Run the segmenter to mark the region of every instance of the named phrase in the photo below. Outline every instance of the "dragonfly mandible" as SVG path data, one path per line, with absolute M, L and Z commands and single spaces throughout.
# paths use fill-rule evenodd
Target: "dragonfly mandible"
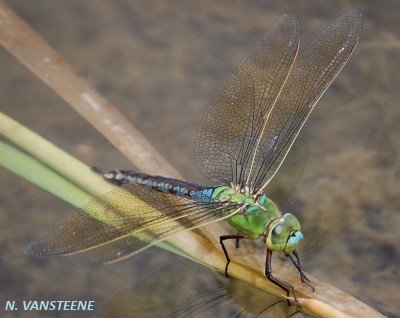
M 46 257 L 55 255 L 78 254 L 88 263 L 105 263 L 120 260 L 141 251 L 165 239 L 180 230 L 197 228 L 206 224 L 225 219 L 239 234 L 220 236 L 220 242 L 227 261 L 225 272 L 227 276 L 230 259 L 224 244 L 224 240 L 233 239 L 237 242 L 242 239 L 263 240 L 266 245 L 265 275 L 269 280 L 283 289 L 288 296 L 291 290 L 296 300 L 294 285 L 273 274 L 271 264 L 272 252 L 280 252 L 287 256 L 298 270 L 302 281 L 313 288 L 302 270 L 296 249 L 303 239 L 300 222 L 293 214 L 287 213 L 282 215 L 277 206 L 266 195 L 263 190 L 278 170 L 305 122 L 318 101 L 348 60 L 357 44 L 362 26 L 362 15 L 360 11 L 354 10 L 346 13 L 331 24 L 302 52 L 298 54 L 300 37 L 300 23 L 296 15 L 284 15 L 262 38 L 221 86 L 208 108 L 198 131 L 195 155 L 199 169 L 208 178 L 220 182 L 220 186 L 203 186 L 175 179 L 123 170 L 106 171 L 96 168 L 106 179 L 120 187 L 99 197 L 43 233 L 27 247 L 26 254 L 33 257 Z M 118 205 L 118 213 L 110 212 Z M 124 205 L 129 199 L 132 204 Z

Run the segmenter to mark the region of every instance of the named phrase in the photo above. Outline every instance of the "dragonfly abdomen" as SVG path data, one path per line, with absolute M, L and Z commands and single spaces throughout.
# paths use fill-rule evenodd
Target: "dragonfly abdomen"
M 212 196 L 213 192 L 213 188 L 208 187 L 206 188 L 196 184 L 176 179 L 159 176 L 154 176 L 129 170 L 118 170 L 106 171 L 97 167 L 93 167 L 94 171 L 102 174 L 105 179 L 119 186 L 131 184 L 137 184 L 151 188 L 157 191 L 169 193 L 180 196 L 186 196 L 196 198 L 208 198 Z

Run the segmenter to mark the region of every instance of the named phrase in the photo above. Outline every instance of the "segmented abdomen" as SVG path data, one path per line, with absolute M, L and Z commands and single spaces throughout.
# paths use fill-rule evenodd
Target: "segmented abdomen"
M 161 176 L 153 176 L 143 173 L 139 173 L 129 170 L 113 170 L 108 172 L 98 167 L 93 167 L 94 171 L 102 174 L 105 179 L 119 186 L 127 184 L 139 184 L 153 189 L 157 191 L 169 193 L 179 196 L 186 196 L 196 198 L 211 198 L 213 191 L 216 187 L 206 187 L 177 179 L 169 178 Z

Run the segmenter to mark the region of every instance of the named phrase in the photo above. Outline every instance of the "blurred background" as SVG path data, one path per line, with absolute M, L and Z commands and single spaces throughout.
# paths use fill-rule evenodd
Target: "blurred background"
M 388 316 L 395 317 L 400 314 L 399 293 L 400 235 L 399 158 L 400 132 L 399 125 L 400 13 L 397 0 L 367 1 L 345 0 L 296 2 L 275 0 L 253 1 L 117 1 L 37 0 L 30 2 L 15 0 L 6 2 L 113 103 L 188 180 L 202 184 L 209 183 L 198 172 L 194 156 L 196 133 L 206 107 L 220 85 L 268 28 L 285 13 L 297 13 L 302 23 L 302 42 L 303 48 L 327 26 L 346 11 L 357 8 L 364 12 L 364 27 L 359 44 L 349 62 L 322 98 L 301 132 L 301 145 L 308 155 L 298 157 L 302 173 L 295 179 L 282 208 L 288 212 L 298 213 L 305 227 L 315 224 L 320 215 L 326 215 L 334 220 L 359 215 L 365 216 L 353 226 L 335 230 L 338 236 L 308 259 L 302 261 L 306 271 L 358 298 Z M 68 205 L 5 170 L 0 170 L 0 302 L 3 308 L 6 300 L 42 299 L 47 300 L 96 300 L 96 313 L 79 313 L 74 317 L 94 317 L 114 295 L 175 261 L 179 258 L 156 247 L 119 263 L 102 267 L 75 267 L 63 258 L 44 260 L 29 260 L 23 253 L 26 246 L 42 231 L 73 211 Z M 59 98 L 4 50 L 0 48 L 0 110 L 7 114 L 89 165 L 111 168 L 133 168 L 127 160 Z M 311 242 L 323 240 L 312 230 L 305 232 L 305 240 Z M 1 317 L 24 317 L 22 312 L 14 313 L 1 311 Z M 47 313 L 48 317 L 69 317 L 69 312 Z M 325 226 L 335 223 L 323 219 Z M 28 313 L 25 317 L 34 317 L 34 313 Z M 47 317 L 43 311 L 38 317 Z

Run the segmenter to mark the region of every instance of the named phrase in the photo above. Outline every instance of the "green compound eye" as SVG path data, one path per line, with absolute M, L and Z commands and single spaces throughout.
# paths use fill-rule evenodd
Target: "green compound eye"
M 301 228 L 300 224 L 298 220 L 293 214 L 287 213 L 282 218 L 278 220 L 276 224 L 272 227 L 267 236 L 266 242 L 267 248 L 273 251 L 279 251 L 288 254 L 292 253 L 297 247 L 303 239 L 303 235 L 301 232 Z
M 301 231 L 301 227 L 300 223 L 296 217 L 292 214 L 290 213 L 286 213 L 282 218 L 284 219 L 284 223 L 287 224 L 287 225 L 291 230 L 296 231 Z

